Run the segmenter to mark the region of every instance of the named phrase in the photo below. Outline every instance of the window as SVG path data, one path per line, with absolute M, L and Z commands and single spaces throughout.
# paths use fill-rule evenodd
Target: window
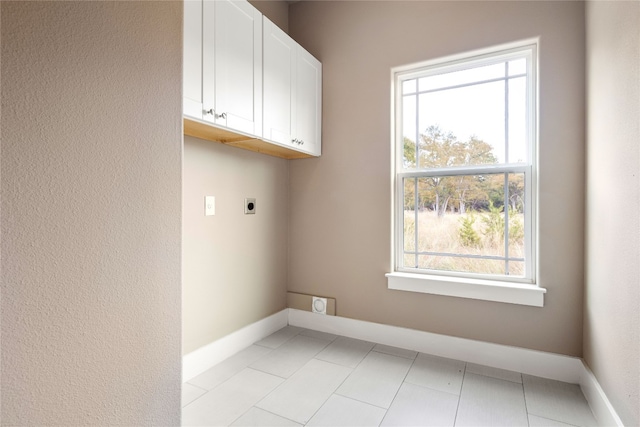
M 394 149 L 395 153 L 394 218 L 394 272 L 435 276 L 446 281 L 458 278 L 473 280 L 518 283 L 531 286 L 535 284 L 536 126 L 536 42 L 527 43 L 394 69 Z

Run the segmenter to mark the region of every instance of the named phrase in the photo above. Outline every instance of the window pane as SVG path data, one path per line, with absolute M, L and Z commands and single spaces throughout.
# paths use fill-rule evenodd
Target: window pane
M 524 211 L 525 207 L 524 203 L 525 199 L 525 178 L 523 174 L 508 174 L 508 192 L 507 196 L 508 210 L 508 216 L 506 221 L 508 222 L 508 254 L 509 258 L 514 258 L 525 259 L 525 224 Z M 508 273 L 512 275 L 524 275 L 524 266 L 510 262 L 509 265 Z
M 419 95 L 419 127 L 421 134 L 419 140 L 420 151 L 425 151 L 419 158 L 420 167 L 430 168 L 453 166 L 501 163 L 505 162 L 505 83 L 501 81 L 490 83 Z
M 524 276 L 525 274 L 525 263 L 521 261 L 509 261 L 508 265 L 509 269 L 508 274 L 512 276 Z
M 511 263 L 524 260 L 524 174 L 518 173 L 504 174 L 492 174 L 410 178 L 404 179 L 404 235 L 405 267 L 416 268 L 416 253 L 418 257 L 418 268 L 456 270 L 451 265 L 459 265 L 459 271 L 484 274 L 496 274 L 496 265 L 501 265 L 500 274 L 522 275 L 520 265 Z M 507 194 L 505 198 L 505 176 L 507 180 Z M 513 259 L 507 267 L 506 258 Z M 505 199 L 509 208 L 505 214 Z
M 416 233 L 415 191 L 416 178 L 409 178 L 403 180 L 404 192 L 404 209 L 403 230 L 404 250 L 405 252 L 409 251 L 414 252 L 416 247 Z
M 416 109 L 416 95 L 403 96 L 402 112 L 403 118 L 402 126 L 403 144 L 403 167 L 409 169 L 416 168 L 416 145 L 415 141 L 417 140 Z
M 419 79 L 419 91 L 425 91 L 472 83 L 504 77 L 505 75 L 505 67 L 504 63 L 495 64 L 447 73 L 424 77 Z
M 520 59 L 509 61 L 508 66 L 509 74 L 510 76 L 522 74 L 526 74 L 526 58 L 520 58 Z
M 469 273 L 476 273 L 480 272 L 486 274 L 505 275 L 505 262 L 501 260 L 494 260 L 474 258 L 449 257 L 443 256 L 432 256 L 420 255 L 418 263 L 418 268 L 438 270 L 449 271 L 457 271 Z
M 508 139 L 508 162 L 513 163 L 520 163 L 527 162 L 528 158 L 527 148 L 526 103 L 527 92 L 526 91 L 526 77 L 510 79 L 508 83 L 509 87 L 508 108 Z
M 410 80 L 406 80 L 402 82 L 402 93 L 404 94 L 415 93 L 417 85 L 416 86 L 416 81 L 417 80 L 414 79 Z
M 406 268 L 418 268 L 417 259 L 417 257 L 413 254 L 405 254 L 404 257 L 403 262 L 403 266 Z

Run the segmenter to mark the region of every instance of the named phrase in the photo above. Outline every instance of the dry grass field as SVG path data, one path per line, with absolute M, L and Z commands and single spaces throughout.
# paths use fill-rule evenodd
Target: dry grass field
M 418 244 L 417 252 L 433 252 L 463 255 L 505 256 L 505 245 L 503 232 L 499 232 L 486 223 L 492 219 L 489 213 L 468 213 L 464 214 L 448 213 L 441 217 L 432 211 L 425 210 L 417 212 Z M 417 255 L 418 268 L 449 270 L 488 274 L 506 274 L 505 260 L 498 260 L 445 256 Z M 509 216 L 510 228 L 516 236 L 509 239 L 508 258 L 524 258 L 524 240 L 521 236 L 522 213 Z M 405 211 L 404 242 L 405 252 L 415 252 L 416 245 L 415 226 L 416 213 L 412 211 Z M 517 276 L 524 274 L 524 261 L 509 261 L 508 274 Z M 474 221 L 469 226 L 473 231 L 467 230 L 476 240 L 475 244 L 470 244 L 469 239 L 461 236 L 465 219 L 469 222 Z M 415 254 L 404 254 L 405 267 L 415 267 L 416 258 Z M 500 217 L 503 221 L 504 216 L 501 212 Z

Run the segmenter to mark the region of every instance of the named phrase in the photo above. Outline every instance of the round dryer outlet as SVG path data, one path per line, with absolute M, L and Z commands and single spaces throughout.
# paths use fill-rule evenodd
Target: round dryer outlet
M 326 315 L 327 298 L 316 297 L 312 297 L 312 311 L 313 313 L 324 314 Z

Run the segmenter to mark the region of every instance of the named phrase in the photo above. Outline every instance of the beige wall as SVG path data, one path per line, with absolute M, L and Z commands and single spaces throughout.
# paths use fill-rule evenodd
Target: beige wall
M 185 136 L 184 145 L 183 193 L 183 353 L 188 353 L 285 308 L 286 302 L 288 191 L 288 169 L 286 160 Z M 216 215 L 204 217 L 204 198 L 208 194 L 216 197 Z M 244 197 L 256 198 L 256 215 L 244 215 Z
M 306 1 L 290 5 L 289 33 L 323 62 L 323 157 L 290 163 L 291 203 L 289 279 L 289 291 L 336 297 L 337 315 L 467 338 L 579 356 L 582 352 L 584 141 L 584 4 L 580 2 L 560 2 Z M 544 308 L 540 308 L 388 290 L 384 275 L 390 268 L 390 67 L 537 36 L 540 36 L 540 231 L 539 284 L 548 289 Z
M 2 258 L 2 344 L 1 357 L 2 425 L 178 425 L 180 420 L 180 396 L 181 88 L 181 5 L 177 2 L 1 2 L 2 120 L 1 254 Z
M 251 0 L 250 3 L 264 15 L 284 31 L 288 33 L 288 3 L 284 0 Z
M 584 356 L 625 425 L 638 426 L 640 422 L 640 210 L 640 2 L 587 2 L 587 8 L 588 130 L 587 161 L 586 286 L 584 324 Z

